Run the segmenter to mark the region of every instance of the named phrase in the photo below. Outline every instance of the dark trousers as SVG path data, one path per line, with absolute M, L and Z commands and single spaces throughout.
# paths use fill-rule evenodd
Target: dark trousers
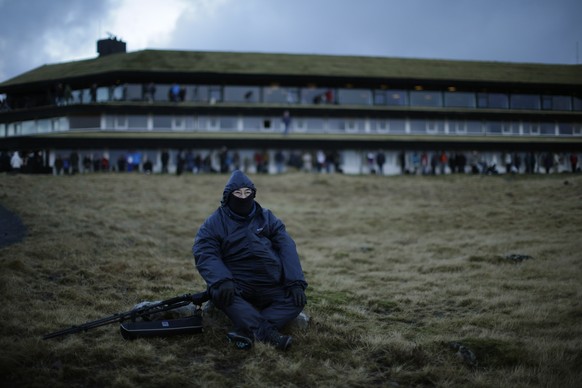
M 295 306 L 292 298 L 287 296 L 285 291 L 281 286 L 273 287 L 253 287 L 243 284 L 236 284 L 237 290 L 232 305 L 221 309 L 230 319 L 238 332 L 253 336 L 260 341 L 266 339 L 269 333 L 275 329 L 280 330 L 300 314 L 303 308 Z

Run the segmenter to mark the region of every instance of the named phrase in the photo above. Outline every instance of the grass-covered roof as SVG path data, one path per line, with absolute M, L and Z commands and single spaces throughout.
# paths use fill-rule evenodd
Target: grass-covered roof
M 382 80 L 418 80 L 470 82 L 536 84 L 582 86 L 582 65 L 558 65 L 540 64 L 414 59 L 346 56 L 218 52 L 177 51 L 157 50 L 145 50 L 127 53 L 116 54 L 85 60 L 46 65 L 37 68 L 1 83 L 0 90 L 30 83 L 41 83 L 92 76 L 99 74 L 133 72 L 145 72 L 187 74 L 215 74 L 257 76 L 290 77 L 326 77 L 345 78 L 348 83 L 350 78 Z

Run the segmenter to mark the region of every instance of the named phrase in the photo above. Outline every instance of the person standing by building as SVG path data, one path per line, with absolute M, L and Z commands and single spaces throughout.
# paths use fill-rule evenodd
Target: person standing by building
M 11 163 L 11 169 L 13 173 L 18 173 L 22 171 L 23 161 L 23 160 L 20 156 L 19 151 L 15 151 L 12 155 L 10 165 Z
M 570 161 L 572 173 L 576 173 L 577 169 L 578 159 L 577 155 L 574 153 L 573 152 L 570 156 Z
M 291 123 L 291 118 L 290 114 L 288 110 L 285 110 L 283 114 L 282 120 L 284 125 L 284 135 L 287 135 L 289 131 Z

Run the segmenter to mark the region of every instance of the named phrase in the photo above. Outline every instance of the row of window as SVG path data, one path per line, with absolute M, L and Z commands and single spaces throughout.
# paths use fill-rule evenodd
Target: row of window
M 116 115 L 91 116 L 77 116 L 25 121 L 6 124 L 0 124 L 0 137 L 16 136 L 72 130 L 120 130 L 143 131 L 198 131 L 263 132 L 282 133 L 287 131 L 291 133 L 340 133 L 419 134 L 458 134 L 481 135 L 540 135 L 563 136 L 582 136 L 582 123 L 562 122 L 504 121 L 486 120 L 422 119 L 411 118 L 393 119 L 309 118 L 292 118 L 287 129 L 283 119 L 278 117 L 226 116 Z
M 342 105 L 435 107 L 501 109 L 550 110 L 563 111 L 582 111 L 582 96 L 572 95 L 557 95 L 510 93 L 493 93 L 460 91 L 451 86 L 447 91 L 425 90 L 419 85 L 414 90 L 394 89 L 366 89 L 346 88 L 294 87 L 270 86 L 266 87 L 252 86 L 236 86 L 160 84 L 158 85 L 122 84 L 70 91 L 69 93 L 52 93 L 51 102 L 60 105 L 115 101 L 162 101 L 216 103 L 262 103 L 285 104 L 333 104 Z M 25 108 L 42 104 L 23 97 L 10 100 L 11 108 Z

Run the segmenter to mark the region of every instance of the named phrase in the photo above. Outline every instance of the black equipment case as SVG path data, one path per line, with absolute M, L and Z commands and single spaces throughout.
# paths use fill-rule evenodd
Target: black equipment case
M 183 318 L 166 320 L 146 321 L 134 321 L 122 322 L 120 325 L 120 329 L 122 337 L 127 340 L 131 340 L 139 338 L 158 337 L 163 337 L 182 334 L 197 334 L 203 332 L 202 316 L 198 315 L 194 315 L 192 316 Z

